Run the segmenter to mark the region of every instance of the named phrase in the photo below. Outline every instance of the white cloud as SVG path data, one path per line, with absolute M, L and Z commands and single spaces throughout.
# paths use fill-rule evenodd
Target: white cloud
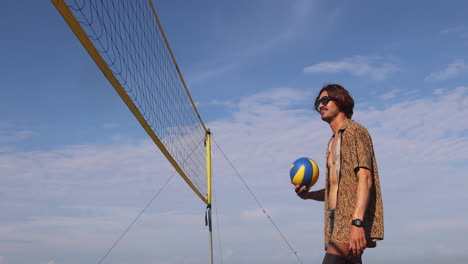
M 25 256 L 40 256 L 45 258 L 60 252 L 62 256 L 68 256 L 66 263 L 83 263 L 82 259 L 95 260 L 101 258 L 119 237 L 134 218 L 138 212 L 135 208 L 111 208 L 101 207 L 99 208 L 84 208 L 96 212 L 95 216 L 89 215 L 84 215 L 65 217 L 54 216 L 42 217 L 35 217 L 26 221 L 2 224 L 5 228 L 0 231 L 1 238 L 0 247 L 10 256 Z M 203 223 L 203 214 L 201 209 L 194 213 L 186 213 L 191 209 L 184 209 L 185 212 L 161 212 L 161 205 L 165 203 L 164 199 L 155 202 L 146 212 L 117 245 L 105 262 L 119 263 L 130 255 L 140 259 L 139 263 L 153 263 L 148 259 L 167 259 L 169 263 L 181 263 L 173 260 L 184 258 L 205 258 L 200 252 L 205 252 L 207 230 Z M 197 204 L 192 197 L 182 194 L 183 199 L 188 206 L 193 206 Z M 173 208 L 181 200 L 171 198 Z M 24 242 L 13 240 L 17 237 L 25 238 L 29 240 Z M 178 252 L 179 247 L 186 247 L 183 253 Z M 142 254 L 147 257 L 141 259 Z M 20 263 L 32 263 L 30 261 Z
M 443 88 L 437 88 L 439 89 L 435 89 L 433 92 L 434 95 L 439 95 L 443 94 L 444 90 Z
M 107 123 L 103 125 L 103 128 L 108 129 L 112 129 L 120 127 L 120 125 L 116 123 Z
M 445 29 L 440 31 L 440 33 L 444 35 L 445 34 L 447 34 L 455 32 L 468 31 L 468 26 L 456 26 L 458 27 L 453 27 Z
M 357 119 L 367 125 L 374 134 L 375 145 L 383 164 L 406 164 L 402 166 L 390 166 L 399 173 L 406 174 L 403 170 L 414 169 L 416 175 L 412 175 L 405 181 L 416 182 L 429 179 L 422 173 L 416 173 L 416 164 L 423 170 L 431 168 L 437 170 L 452 163 L 467 162 L 468 152 L 468 142 L 466 136 L 468 122 L 463 122 L 468 114 L 468 87 L 459 87 L 450 91 L 446 91 L 435 98 L 420 98 L 405 102 L 399 102 L 381 110 L 357 109 L 355 114 Z M 437 180 L 435 171 L 430 174 Z M 407 163 L 410 159 L 413 166 Z M 400 183 L 395 182 L 391 185 Z M 448 105 L 451 107 L 443 107 Z
M 466 47 L 468 44 L 468 26 L 464 25 L 460 26 L 458 26 L 450 28 L 445 29 L 440 31 L 440 34 L 443 35 L 454 35 L 458 37 L 463 43 Z
M 8 198 L 0 203 L 0 210 L 10 212 L 11 222 L 2 222 L 0 246 L 15 257 L 29 251 L 50 258 L 52 250 L 64 252 L 79 263 L 86 259 L 96 259 L 104 253 L 173 171 L 151 141 L 143 141 L 136 145 L 75 146 L 44 151 L 4 153 L 0 155 L 1 193 Z M 463 190 L 467 183 L 464 171 L 451 163 L 467 163 L 468 145 L 464 131 L 468 130 L 468 123 L 462 122 L 468 114 L 468 86 L 454 89 L 446 89 L 437 94 L 408 101 L 402 101 L 381 109 L 363 108 L 358 103 L 355 118 L 369 129 L 374 141 L 383 188 L 389 238 L 379 252 L 384 255 L 391 256 L 386 250 L 399 241 L 402 255 L 410 255 L 418 246 L 401 247 L 407 240 L 399 240 L 412 232 L 416 234 L 424 211 L 436 211 L 442 215 L 452 213 L 447 204 L 455 206 L 468 198 Z M 286 88 L 279 88 L 246 97 L 237 102 L 232 115 L 206 124 L 213 130 L 213 136 L 273 219 L 298 252 L 314 252 L 301 255 L 304 261 L 312 263 L 319 261 L 323 255 L 323 203 L 299 200 L 295 195 L 288 174 L 289 165 L 297 157 L 308 156 L 317 161 L 321 170 L 319 181 L 313 189 L 323 188 L 324 182 L 325 145 L 331 134 L 330 129 L 308 105 L 313 99 L 312 93 Z M 138 258 L 146 251 L 148 258 L 138 263 L 152 263 L 200 262 L 206 258 L 207 238 L 203 217 L 204 205 L 177 175 L 112 253 L 114 263 L 122 256 Z M 234 263 L 250 262 L 254 259 L 261 263 L 283 263 L 291 254 L 243 185 L 213 143 L 213 166 L 216 206 L 224 248 L 231 253 L 230 260 Z M 451 238 L 442 231 L 454 230 L 443 225 L 444 221 L 430 220 L 423 228 L 438 227 L 438 244 L 428 240 L 422 247 L 435 250 L 447 245 Z M 467 216 L 459 215 L 456 222 L 449 223 L 466 229 Z M 391 215 L 410 213 L 400 225 Z M 17 245 L 22 238 L 31 241 L 23 244 L 20 251 Z M 451 182 L 441 181 L 441 175 L 450 175 Z M 277 253 L 271 258 L 265 257 L 269 251 Z M 182 246 L 188 249 L 182 253 L 176 250 Z M 244 237 L 256 237 L 251 241 L 246 241 Z
M 464 198 L 459 196 L 468 182 L 464 176 L 463 169 L 458 169 L 453 163 L 466 163 L 468 156 L 468 142 L 463 133 L 468 129 L 468 123 L 462 122 L 468 114 L 468 87 L 459 87 L 455 89 L 446 89 L 435 97 L 414 97 L 410 100 L 399 102 L 377 110 L 368 107 L 362 108 L 358 103 L 354 118 L 369 128 L 374 141 L 386 208 L 389 238 L 383 242 L 383 248 L 378 251 L 391 258 L 391 254 L 384 249 L 404 235 L 402 231 L 394 230 L 391 226 L 399 226 L 391 216 L 398 213 L 407 213 L 413 216 L 405 218 L 405 224 L 417 225 L 426 211 L 413 212 L 415 207 L 429 208 L 445 214 L 451 211 L 445 207 L 447 203 L 459 207 Z M 297 201 L 287 180 L 287 168 L 293 159 L 300 156 L 310 156 L 317 161 L 322 172 L 324 171 L 324 155 L 326 142 L 331 135 L 328 127 L 309 109 L 297 108 L 293 109 L 280 103 L 267 104 L 269 93 L 265 92 L 261 96 L 255 95 L 241 100 L 238 111 L 233 114 L 234 119 L 219 120 L 209 125 L 215 132 L 215 138 L 219 141 L 250 186 L 265 201 L 276 200 L 275 212 L 281 212 L 286 209 L 297 208 L 299 212 L 292 212 L 288 215 L 295 220 L 283 222 L 283 215 L 274 214 L 272 219 L 278 219 L 287 226 L 291 223 L 301 221 L 322 220 L 321 204 L 308 201 Z M 316 239 L 309 242 L 312 248 L 322 247 L 320 234 L 324 231 L 320 228 L 306 234 L 318 234 Z M 450 175 L 459 187 L 454 188 L 441 183 L 441 175 Z M 263 212 L 249 209 L 249 217 L 260 220 Z M 450 235 L 441 235 L 438 240 L 445 244 L 449 244 L 451 240 Z M 302 236 L 288 229 L 287 234 L 295 239 Z M 315 188 L 319 188 L 324 185 L 323 172 Z M 216 169 L 228 177 L 229 173 L 228 167 Z M 439 243 L 429 243 L 428 248 L 434 249 L 434 255 Z M 236 199 L 239 203 L 246 194 L 241 194 Z M 269 102 L 275 102 L 275 97 L 273 92 Z M 236 184 L 230 181 L 225 183 L 232 187 Z M 400 253 L 411 256 L 411 251 Z M 450 104 L 450 107 L 437 107 Z M 302 250 L 300 245 L 295 250 Z M 308 100 L 313 101 L 312 94 Z M 460 223 L 468 219 L 462 218 Z M 442 227 L 439 231 L 447 230 Z
M 443 35 L 453 34 L 457 34 L 462 38 L 468 38 L 468 26 L 458 26 L 456 27 L 448 28 L 440 31 L 440 34 Z
M 396 97 L 396 96 L 400 91 L 399 89 L 395 89 L 387 93 L 385 93 L 380 97 L 385 100 L 387 99 L 391 99 Z
M 444 244 L 440 244 L 436 249 L 437 252 L 446 257 L 444 262 L 449 263 L 461 263 L 465 262 L 468 258 L 464 256 L 466 248 L 461 244 L 456 243 L 458 244 L 448 244 L 450 245 Z M 451 257 L 455 259 L 455 261 L 446 261 Z M 437 262 L 440 263 L 442 262 Z
M 424 232 L 436 232 L 439 230 L 445 230 L 449 229 L 458 230 L 459 232 L 463 232 L 468 230 L 468 224 L 466 221 L 462 221 L 449 217 L 445 218 L 433 220 L 429 220 L 417 222 L 409 224 L 406 228 L 407 232 L 415 232 L 419 233 Z
M 318 73 L 332 73 L 347 72 L 355 76 L 364 77 L 366 76 L 374 80 L 383 80 L 388 78 L 392 74 L 398 71 L 399 69 L 398 65 L 394 63 L 389 61 L 385 61 L 381 58 L 377 57 L 355 56 L 346 58 L 340 61 L 325 61 L 311 66 L 305 67 L 303 71 L 307 74 Z
M 94 201 L 95 205 L 102 203 L 108 204 L 115 198 L 126 198 L 130 201 L 153 192 L 155 187 L 161 185 L 173 172 L 168 162 L 164 160 L 152 142 L 147 140 L 135 145 L 98 145 L 94 146 L 86 145 L 68 147 L 46 151 L 22 152 L 7 152 L 0 154 L 0 167 L 3 183 L 0 187 L 0 191 L 11 200 L 20 203 L 26 203 L 32 201 L 57 205 L 71 203 L 85 203 Z M 137 191 L 129 192 L 127 188 L 137 188 Z
M 468 66 L 466 65 L 465 64 L 464 59 L 458 59 L 456 60 L 450 64 L 443 70 L 431 73 L 426 77 L 425 78 L 426 81 L 440 81 L 449 79 L 454 78 L 463 73 L 468 71 Z
M 27 139 L 34 135 L 34 132 L 29 130 L 20 130 L 12 132 L 4 128 L 0 127 L 0 144 L 10 143 L 14 143 L 22 141 Z
M 249 210 L 241 212 L 241 216 L 246 219 L 250 221 L 259 222 L 259 221 L 263 222 L 264 221 L 266 216 L 265 215 L 261 210 L 253 209 L 255 210 Z
M 204 67 L 198 68 L 197 68 L 187 76 L 187 83 L 193 84 L 196 83 L 205 81 L 232 70 L 236 68 L 236 66 L 237 68 L 239 63 L 233 63 L 223 64 L 226 62 L 222 61 L 224 62 L 215 62 L 211 63 L 216 65 L 209 65 Z M 201 65 L 197 65 L 198 67 Z
M 222 101 L 222 100 L 215 99 L 213 100 L 212 100 L 207 104 L 211 105 L 222 106 L 227 108 L 231 108 L 236 107 L 236 105 L 233 101 L 227 100 Z

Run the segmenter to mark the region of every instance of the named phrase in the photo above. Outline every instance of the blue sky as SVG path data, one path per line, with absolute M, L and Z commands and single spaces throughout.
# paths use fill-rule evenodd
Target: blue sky
M 385 215 L 385 238 L 376 249 L 367 249 L 364 260 L 369 263 L 459 263 L 467 259 L 464 237 L 468 236 L 467 187 L 466 171 L 468 162 L 468 25 L 466 1 L 265 1 L 160 1 L 154 2 L 179 65 L 205 123 L 305 263 L 319 263 L 323 256 L 323 203 L 298 200 L 288 179 L 289 164 L 298 157 L 307 156 L 314 158 L 324 172 L 325 145 L 331 134 L 329 127 L 311 109 L 316 94 L 325 83 L 339 83 L 348 88 L 356 101 L 354 119 L 367 127 L 373 137 L 382 185 Z M 0 118 L 0 264 L 22 263 L 55 264 L 98 262 L 146 203 L 174 172 L 120 99 L 50 2 L 5 2 L 0 10 L 0 73 L 1 79 Z M 209 260 L 207 233 L 204 223 L 204 205 L 177 175 L 103 263 L 205 263 Z M 215 261 L 227 263 L 298 263 L 295 258 L 224 160 L 220 152 L 214 146 L 215 202 Z M 324 183 L 323 174 L 314 188 L 321 188 Z

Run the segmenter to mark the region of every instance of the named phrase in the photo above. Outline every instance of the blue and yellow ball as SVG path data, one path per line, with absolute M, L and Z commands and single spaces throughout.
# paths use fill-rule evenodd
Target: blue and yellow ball
M 315 161 L 306 157 L 296 159 L 290 167 L 290 173 L 291 183 L 294 185 L 298 185 L 302 186 L 311 187 L 315 184 L 318 179 L 319 175 L 319 169 Z

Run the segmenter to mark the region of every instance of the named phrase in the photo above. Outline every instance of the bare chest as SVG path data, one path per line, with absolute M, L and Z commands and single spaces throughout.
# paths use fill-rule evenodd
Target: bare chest
M 332 186 L 338 184 L 337 165 L 337 148 L 338 137 L 334 137 L 331 142 L 329 148 L 329 153 L 327 159 L 327 164 L 330 176 L 330 183 Z

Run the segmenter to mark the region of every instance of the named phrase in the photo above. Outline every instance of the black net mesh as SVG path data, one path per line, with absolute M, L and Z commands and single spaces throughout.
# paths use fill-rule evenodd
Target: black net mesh
M 149 2 L 145 0 L 83 0 L 79 1 L 69 0 L 65 2 L 115 76 L 154 132 L 177 163 L 200 193 L 206 193 L 206 154 L 204 146 L 205 128 L 177 71 L 177 67 L 172 58 Z

